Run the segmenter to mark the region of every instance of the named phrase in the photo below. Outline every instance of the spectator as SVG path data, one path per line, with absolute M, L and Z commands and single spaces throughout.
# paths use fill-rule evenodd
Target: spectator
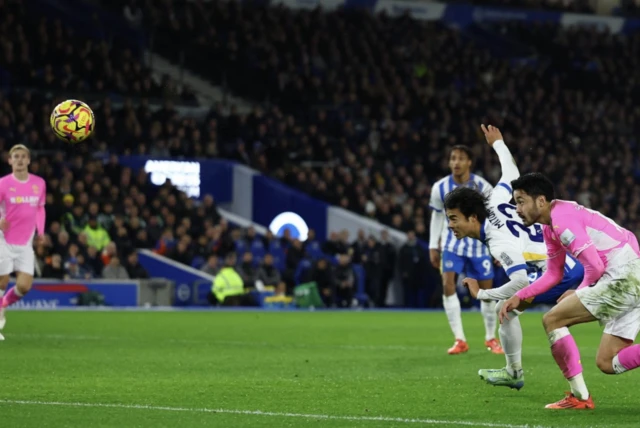
M 218 262 L 218 258 L 216 255 L 212 254 L 207 258 L 207 262 L 202 266 L 201 270 L 205 273 L 213 276 L 217 275 L 218 271 L 219 271 Z
M 323 302 L 327 307 L 331 307 L 335 306 L 336 289 L 333 274 L 330 266 L 326 259 L 327 258 L 319 258 L 315 263 L 309 275 L 309 281 L 312 281 L 316 283 Z
M 237 260 L 235 253 L 229 253 L 225 258 L 225 264 L 216 277 L 213 283 L 211 292 L 208 297 L 211 304 L 215 305 L 219 304 L 223 306 L 256 306 L 256 303 L 250 294 L 246 293 L 244 287 L 244 281 L 238 273 L 235 268 Z
M 347 254 L 342 254 L 338 256 L 338 265 L 334 272 L 334 280 L 336 292 L 336 298 L 340 307 L 347 308 L 356 304 L 354 297 L 355 293 L 355 277 L 351 263 L 350 256 Z
M 257 272 L 257 280 L 266 286 L 274 287 L 277 295 L 285 295 L 286 291 L 286 284 L 282 281 L 280 272 L 278 270 L 273 264 L 274 262 L 272 254 L 266 254 L 260 267 Z
M 93 273 L 95 277 L 102 277 L 102 272 L 105 265 L 102 260 L 96 248 L 90 245 L 87 249 L 87 255 L 85 259 L 85 263 L 90 269 Z
M 81 269 L 76 258 L 70 258 L 66 264 L 66 271 L 63 279 L 80 280 L 89 279 L 91 278 L 91 274 Z
M 414 308 L 424 307 L 426 300 L 425 292 L 426 284 L 424 279 L 425 267 L 428 261 L 424 250 L 417 241 L 414 231 L 410 231 L 407 235 L 407 242 L 401 247 L 399 255 L 399 266 L 405 298 L 404 306 Z
M 87 241 L 89 246 L 95 247 L 98 251 L 102 251 L 107 245 L 111 240 L 108 233 L 103 227 L 99 225 L 96 216 L 93 215 L 89 217 L 87 226 L 82 230 L 87 236 Z
M 103 268 L 102 277 L 105 279 L 120 280 L 131 279 L 125 267 L 120 264 L 120 260 L 118 255 L 111 257 L 108 265 Z
M 255 287 L 255 283 L 257 278 L 257 270 L 254 265 L 253 258 L 253 254 L 248 251 L 243 254 L 242 263 L 237 267 L 237 271 L 243 280 L 245 289 L 250 289 Z
M 286 284 L 289 291 L 292 290 L 295 284 L 295 273 L 299 263 L 303 260 L 304 256 L 304 252 L 302 242 L 297 239 L 293 239 L 291 247 L 287 248 L 285 263 L 285 270 L 284 279 Z
M 108 266 L 110 263 L 112 258 L 118 256 L 118 251 L 115 242 L 111 241 L 106 246 L 103 250 L 100 257 L 103 264 L 103 266 Z
M 50 263 L 45 265 L 42 271 L 42 277 L 44 278 L 59 279 L 63 279 L 65 276 L 65 271 L 62 265 L 62 257 L 58 254 L 52 254 Z
M 387 288 L 383 286 L 384 272 L 385 267 L 383 258 L 384 252 L 381 245 L 377 242 L 373 236 L 369 236 L 366 242 L 366 246 L 361 251 L 365 272 L 365 288 L 371 304 L 376 307 L 384 307 L 385 305 Z
M 129 278 L 134 279 L 148 279 L 149 275 L 146 269 L 139 263 L 137 251 L 133 250 L 127 257 L 127 261 L 126 268 Z

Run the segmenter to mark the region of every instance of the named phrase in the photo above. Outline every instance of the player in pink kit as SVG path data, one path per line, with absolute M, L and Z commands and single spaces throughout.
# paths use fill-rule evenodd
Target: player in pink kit
M 578 259 L 584 267 L 584 278 L 576 291 L 570 290 L 561 296 L 557 305 L 544 315 L 543 324 L 548 335 L 552 354 L 572 389 L 563 400 L 545 406 L 551 409 L 593 409 L 594 404 L 583 378 L 579 351 L 568 327 L 597 320 L 605 327 L 596 358 L 597 365 L 605 374 L 618 374 L 640 367 L 640 345 L 632 345 L 640 329 L 640 250 L 636 236 L 603 215 L 573 202 L 554 199 L 554 191 L 552 182 L 541 174 L 534 173 L 522 176 L 511 183 L 518 213 L 526 226 L 541 222 L 548 255 L 547 271 L 536 281 L 521 290 L 505 303 L 499 315 L 501 321 L 523 301 L 543 293 L 562 281 L 565 257 L 568 252 Z
M 16 272 L 16 285 L 5 294 L 0 301 L 0 329 L 4 328 L 6 321 L 4 309 L 21 299 L 32 287 L 35 264 L 35 257 L 32 243 L 36 229 L 39 238 L 44 236 L 45 220 L 46 182 L 40 177 L 29 173 L 30 153 L 26 146 L 19 144 L 11 148 L 9 155 L 9 162 L 12 168 L 12 174 L 0 178 L 0 289 L 5 290 L 9 281 L 9 276 L 12 272 Z M 0 341 L 5 339 L 0 334 Z

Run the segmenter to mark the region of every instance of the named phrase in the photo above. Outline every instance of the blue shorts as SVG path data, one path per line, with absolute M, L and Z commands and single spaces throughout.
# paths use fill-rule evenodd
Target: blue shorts
M 472 257 L 460 256 L 452 252 L 447 251 L 443 251 L 442 256 L 442 272 L 454 272 L 457 274 L 465 273 L 466 276 L 475 279 L 479 281 L 493 279 L 494 277 L 494 273 L 493 264 L 491 256 Z
M 568 290 L 575 289 L 582 282 L 584 274 L 584 269 L 582 265 L 573 258 L 567 255 L 567 261 L 565 262 L 564 275 L 562 282 L 556 286 L 544 293 L 535 297 L 531 302 L 533 304 L 556 304 L 559 297 Z M 528 271 L 530 284 L 542 275 L 542 272 L 534 268 L 526 270 Z

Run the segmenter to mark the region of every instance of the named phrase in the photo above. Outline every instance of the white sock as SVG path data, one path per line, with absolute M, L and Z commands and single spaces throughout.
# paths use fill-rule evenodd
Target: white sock
M 620 374 L 625 372 L 629 370 L 621 364 L 619 360 L 618 355 L 615 355 L 612 361 L 612 365 L 613 369 L 616 374 Z
M 443 304 L 448 320 L 450 326 L 455 338 L 466 342 L 466 338 L 463 329 L 461 317 L 461 309 L 459 300 L 457 294 L 452 294 L 454 295 L 448 296 L 443 295 Z
M 588 389 L 584 380 L 582 372 L 572 378 L 568 379 L 570 386 L 571 391 L 573 395 L 582 400 L 586 400 L 589 398 L 589 394 Z
M 496 305 L 496 301 L 481 301 L 480 305 L 485 327 L 485 340 L 487 341 L 491 340 L 495 338 L 495 333 L 497 322 Z
M 512 311 L 508 313 L 508 319 L 504 319 L 499 328 L 499 334 L 501 343 L 505 354 L 507 366 L 507 370 L 513 377 L 519 377 L 522 373 L 522 364 L 521 360 L 523 335 L 518 315 Z

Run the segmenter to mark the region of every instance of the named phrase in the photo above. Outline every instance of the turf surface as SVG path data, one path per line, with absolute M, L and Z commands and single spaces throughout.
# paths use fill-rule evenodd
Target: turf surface
M 559 399 L 568 387 L 549 353 L 547 341 L 540 324 L 541 313 L 527 313 L 521 318 L 525 334 L 524 351 L 526 386 L 520 391 L 484 385 L 477 376 L 477 369 L 503 367 L 503 357 L 490 354 L 482 346 L 484 331 L 480 313 L 464 313 L 464 323 L 471 349 L 466 355 L 448 356 L 445 351 L 453 342 L 443 313 L 426 312 L 39 312 L 9 311 L 4 343 L 0 342 L 2 373 L 0 377 L 0 417 L 4 427 L 364 427 L 445 426 L 638 427 L 638 372 L 612 377 L 600 373 L 593 362 L 601 331 L 597 323 L 572 329 L 582 352 L 586 380 L 597 403 L 594 411 L 544 411 L 544 404 Z

